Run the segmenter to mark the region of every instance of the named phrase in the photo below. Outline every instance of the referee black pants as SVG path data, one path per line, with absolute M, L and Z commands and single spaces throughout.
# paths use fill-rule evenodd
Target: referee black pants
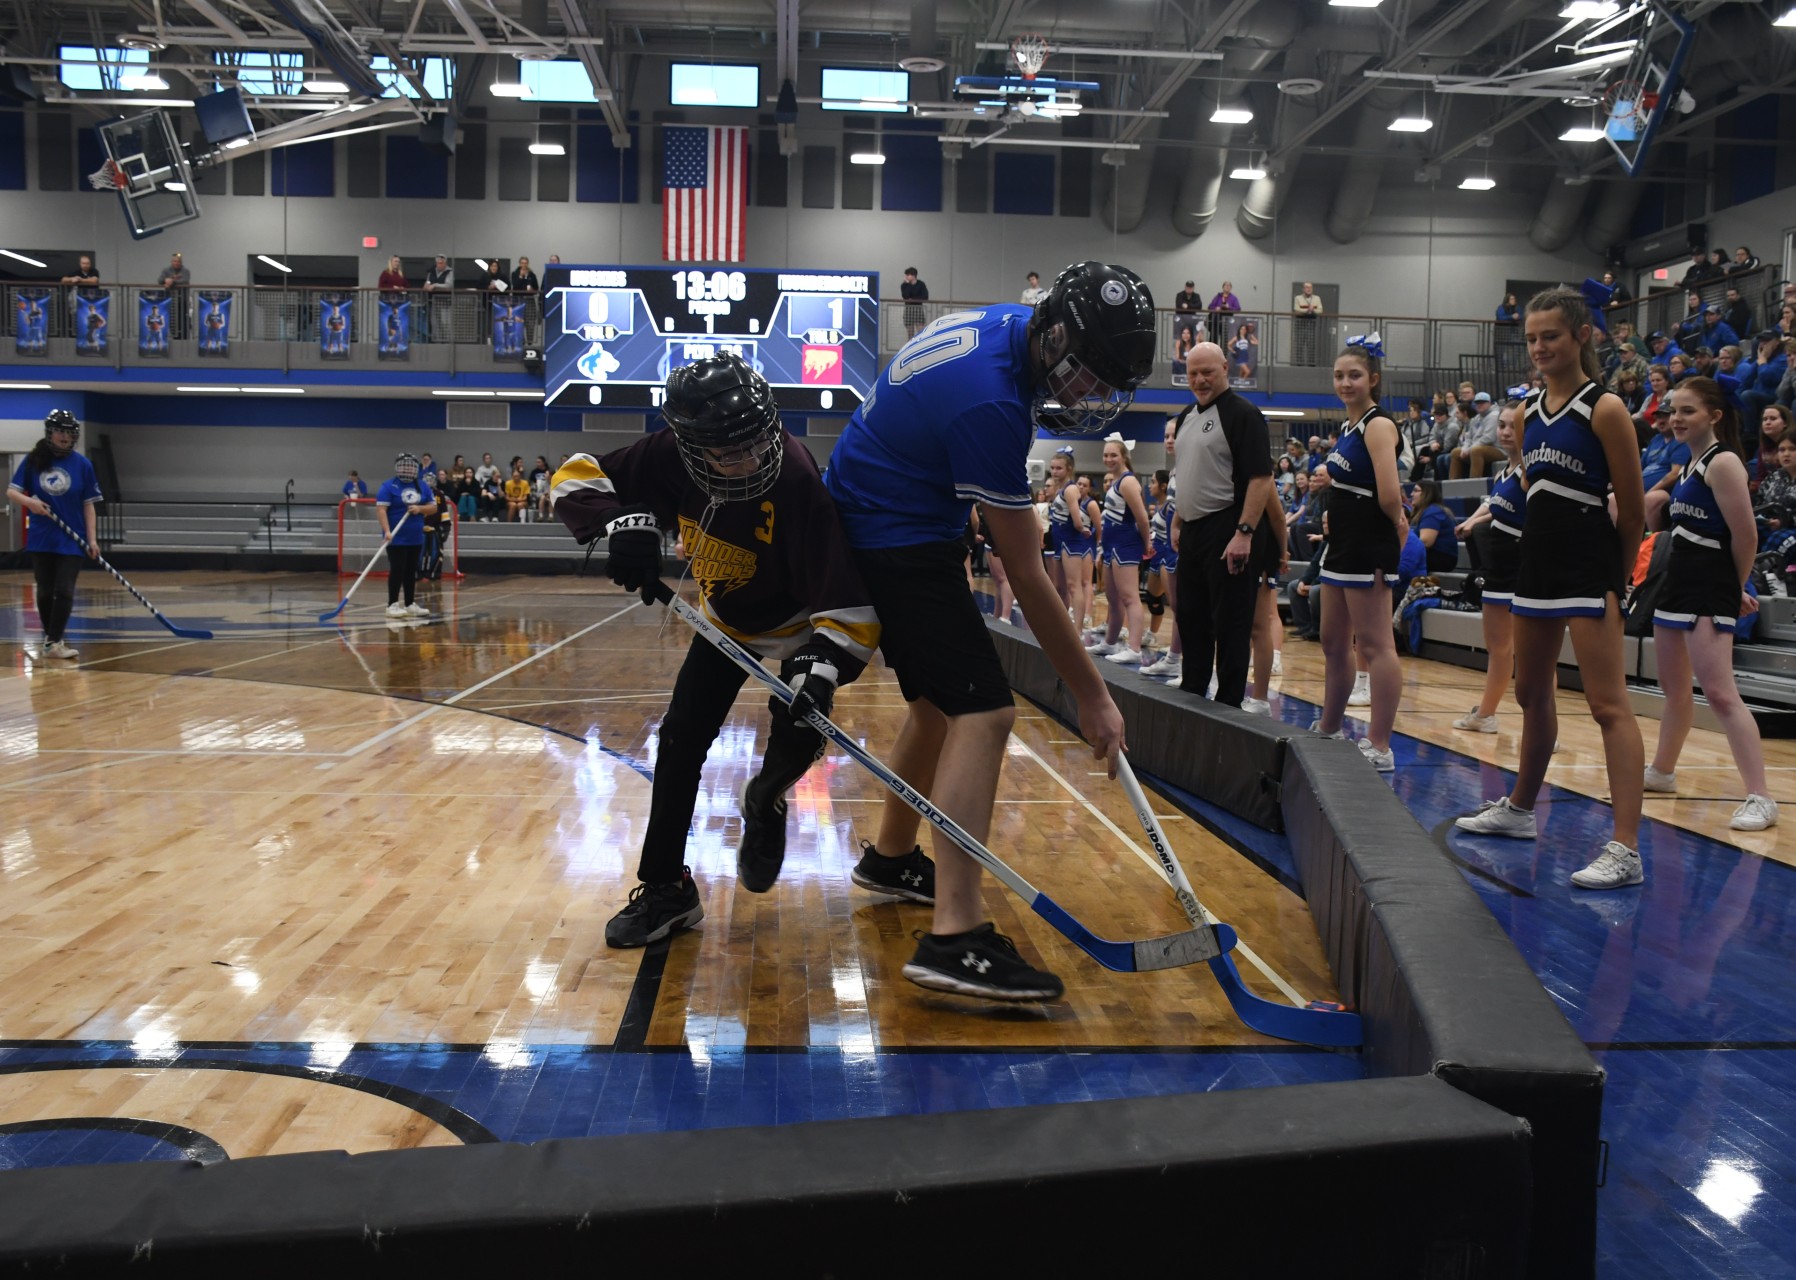
M 1222 555 L 1239 522 L 1235 510 L 1229 509 L 1183 523 L 1180 538 L 1176 617 L 1184 650 L 1181 688 L 1204 697 L 1213 668 L 1217 679 L 1216 702 L 1239 707 L 1245 694 L 1251 659 L 1251 636 L 1256 595 L 1256 575 L 1246 569 L 1231 575 Z
M 748 675 L 701 635 L 694 637 L 676 680 L 667 713 L 661 722 L 651 790 L 650 814 L 639 861 L 638 879 L 647 884 L 670 884 L 680 881 L 704 763 Z M 794 722 L 786 708 L 770 697 L 771 727 L 761 769 L 752 781 L 762 800 L 782 797 L 823 753 L 823 737 L 811 726 Z M 789 681 L 795 671 L 782 663 L 782 677 Z

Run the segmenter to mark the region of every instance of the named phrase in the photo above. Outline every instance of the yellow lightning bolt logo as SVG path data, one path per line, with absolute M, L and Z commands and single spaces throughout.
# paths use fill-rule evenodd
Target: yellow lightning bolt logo
M 685 516 L 679 518 L 680 536 L 691 564 L 692 575 L 707 599 L 713 599 L 746 584 L 754 575 L 758 557 L 750 550 L 734 545 L 701 530 L 697 522 Z

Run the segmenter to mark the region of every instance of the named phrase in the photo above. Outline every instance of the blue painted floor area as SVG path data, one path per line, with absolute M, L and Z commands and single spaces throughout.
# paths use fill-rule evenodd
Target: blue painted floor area
M 257 1047 L 195 1046 L 146 1060 L 127 1041 L 0 1046 L 0 1075 L 78 1066 L 83 1069 L 199 1068 L 294 1074 L 372 1093 L 415 1107 L 468 1141 L 514 1141 L 915 1114 L 1350 1080 L 1363 1077 L 1358 1055 L 1294 1047 L 1208 1051 L 980 1052 L 855 1051 L 833 1048 L 757 1051 L 693 1047 L 656 1051 L 616 1051 L 589 1047 L 366 1045 L 344 1054 L 305 1044 Z M 0 1168 L 182 1158 L 177 1146 L 71 1119 L 59 1130 L 0 1135 Z

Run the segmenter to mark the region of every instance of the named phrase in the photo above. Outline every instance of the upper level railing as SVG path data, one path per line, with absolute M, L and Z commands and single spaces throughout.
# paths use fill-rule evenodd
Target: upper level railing
M 125 284 L 79 287 L 54 284 L 7 284 L 0 321 L 0 364 L 93 360 L 117 367 L 150 364 L 298 369 L 345 364 L 375 367 L 401 361 L 427 369 L 502 368 L 543 338 L 539 296 L 494 295 L 478 288 L 442 291 L 243 286 L 166 291 L 155 285 Z M 1177 367 L 1192 341 L 1208 338 L 1223 345 L 1233 375 L 1268 390 L 1327 390 L 1326 378 L 1268 379 L 1265 370 L 1325 369 L 1349 337 L 1378 332 L 1391 370 L 1464 377 L 1494 392 L 1525 379 L 1530 371 L 1518 326 L 1487 319 L 1412 316 L 1359 312 L 1305 317 L 1282 311 L 1178 314 L 1161 309 L 1155 322 L 1168 386 L 1178 381 Z M 1725 303 L 1728 289 L 1737 287 L 1761 328 L 1778 322 L 1779 272 L 1768 267 L 1703 283 L 1698 289 L 1703 303 Z M 888 357 L 922 326 L 948 312 L 990 305 L 989 300 L 948 300 L 914 304 L 886 299 L 880 309 L 880 348 Z M 1639 332 L 1670 331 L 1687 315 L 1687 291 L 1672 287 L 1607 311 L 1608 320 L 1631 319 Z M 523 304 L 503 329 L 495 323 L 494 298 Z

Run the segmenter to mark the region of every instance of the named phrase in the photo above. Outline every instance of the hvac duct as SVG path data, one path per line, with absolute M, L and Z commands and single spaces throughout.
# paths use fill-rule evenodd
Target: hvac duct
M 1283 169 L 1251 183 L 1235 215 L 1236 228 L 1248 240 L 1262 240 L 1273 231 L 1278 216 L 1289 194 L 1301 163 L 1301 150 L 1285 159 Z M 1316 98 L 1289 96 L 1283 101 L 1275 145 L 1309 127 L 1318 112 Z M 1284 77 L 1320 78 L 1317 57 L 1312 53 L 1291 51 L 1285 55 Z
M 937 18 L 938 0 L 914 0 L 911 9 L 910 29 L 908 37 L 908 48 L 911 56 L 935 56 L 937 39 Z
M 1131 232 L 1139 226 L 1146 212 L 1150 182 L 1154 167 L 1152 144 L 1158 139 L 1162 121 L 1156 117 L 1146 121 L 1136 140 L 1142 145 L 1139 151 L 1117 153 L 1122 164 L 1101 163 L 1096 193 L 1100 215 L 1107 227 L 1119 233 Z
M 1620 179 L 1606 184 L 1594 212 L 1584 224 L 1583 239 L 1585 247 L 1595 253 L 1606 255 L 1624 239 L 1647 184 L 1639 181 Z
M 1205 83 L 1196 94 L 1196 148 L 1190 153 L 1180 180 L 1171 213 L 1173 228 L 1182 235 L 1193 238 L 1201 236 L 1215 216 L 1226 159 L 1230 126 L 1211 125 L 1208 119 L 1221 100 L 1220 86 Z
M 1328 233 L 1337 243 L 1350 244 L 1362 234 L 1369 219 L 1383 177 L 1384 161 L 1377 153 L 1388 148 L 1390 136 L 1388 126 L 1393 114 L 1402 106 L 1408 95 L 1400 89 L 1378 89 L 1369 94 L 1361 104 L 1353 143 L 1354 155 L 1350 157 L 1331 205 L 1325 226 Z
M 1589 183 L 1571 184 L 1563 181 L 1563 175 L 1555 175 L 1528 233 L 1528 238 L 1534 247 L 1544 252 L 1556 252 L 1569 243 L 1591 193 Z

